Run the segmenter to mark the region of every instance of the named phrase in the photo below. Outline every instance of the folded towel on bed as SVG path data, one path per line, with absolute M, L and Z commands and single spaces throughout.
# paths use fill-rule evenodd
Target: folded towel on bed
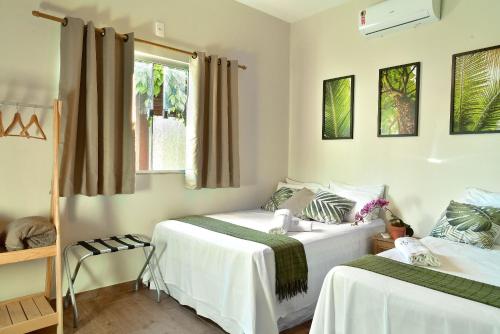
M 307 221 L 301 220 L 297 218 L 292 218 L 288 231 L 291 232 L 311 232 L 312 230 L 312 221 Z
M 270 224 L 269 228 L 267 232 L 271 234 L 286 234 L 288 231 L 291 223 L 292 217 L 290 210 L 286 209 L 279 209 L 274 212 L 274 216 Z
M 11 222 L 7 227 L 7 231 L 5 243 L 6 249 L 9 251 L 21 250 L 27 248 L 35 248 L 47 246 L 54 244 L 56 240 L 56 233 L 54 225 L 46 218 L 34 216 L 32 217 L 25 217 Z
M 403 237 L 395 240 L 395 247 L 402 253 L 408 264 L 423 266 L 441 266 L 439 259 L 423 244 L 417 239 L 409 237 Z

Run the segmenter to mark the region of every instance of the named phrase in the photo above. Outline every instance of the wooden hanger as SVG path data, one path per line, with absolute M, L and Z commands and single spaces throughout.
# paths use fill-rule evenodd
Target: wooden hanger
M 5 131 L 4 134 L 4 136 L 10 136 L 27 137 L 28 135 L 23 134 L 25 127 L 22 121 L 21 116 L 19 112 L 16 112 L 12 121 Z M 17 125 L 15 124 L 19 124 L 20 128 L 21 126 L 21 130 L 20 134 L 11 134 L 11 132 L 14 128 Z
M 21 132 L 21 136 L 24 136 L 28 138 L 32 138 L 46 140 L 47 138 L 39 122 L 38 117 L 34 114 L 33 114 L 30 119 L 30 120 L 26 126 L 25 126 Z M 40 137 L 35 136 L 31 136 L 28 131 L 28 129 L 34 124 L 40 133 Z
M 0 110 L 0 137 L 3 137 L 4 135 L 5 130 L 4 132 L 4 130 L 2 117 L 2 113 Z

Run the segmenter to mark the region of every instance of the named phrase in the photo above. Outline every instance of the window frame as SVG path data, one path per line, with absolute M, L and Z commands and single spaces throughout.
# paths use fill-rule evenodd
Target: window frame
M 189 75 L 189 63 L 183 61 L 167 58 L 138 51 L 134 51 L 134 63 L 137 61 L 141 61 L 151 63 L 155 63 L 170 67 L 171 68 L 178 69 L 187 70 Z M 179 170 L 137 170 L 136 166 L 136 175 L 161 174 L 185 174 L 185 169 Z M 189 90 L 188 92 L 188 99 L 189 97 Z M 135 111 L 135 105 L 134 108 Z M 138 152 L 135 153 L 138 154 Z

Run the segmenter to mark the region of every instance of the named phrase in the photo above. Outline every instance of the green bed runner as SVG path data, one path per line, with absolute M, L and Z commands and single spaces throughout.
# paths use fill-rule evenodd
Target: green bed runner
M 261 231 L 255 230 L 205 216 L 190 216 L 175 220 L 189 224 L 204 228 L 208 230 L 238 238 L 255 242 L 268 246 L 273 250 L 275 256 L 276 286 L 276 291 L 279 301 L 290 298 L 298 294 L 307 292 L 308 286 L 308 267 L 304 248 L 301 242 L 293 238 L 283 235 L 269 234 Z
M 420 267 L 399 262 L 394 260 L 379 256 L 368 255 L 343 265 L 347 266 L 359 268 L 417 285 L 485 304 L 495 307 L 500 308 L 500 287 L 483 283 Z

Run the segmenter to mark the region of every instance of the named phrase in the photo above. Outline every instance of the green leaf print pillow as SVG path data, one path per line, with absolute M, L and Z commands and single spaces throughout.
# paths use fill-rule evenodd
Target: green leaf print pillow
M 301 189 L 294 189 L 286 187 L 282 187 L 275 191 L 271 197 L 266 203 L 261 206 L 261 209 L 268 211 L 272 211 L 272 212 L 276 211 L 281 204 L 290 198 L 297 192 Z
M 430 235 L 434 237 L 441 238 L 457 242 L 469 244 L 481 248 L 492 248 L 495 240 L 500 234 L 500 208 L 489 207 L 485 206 L 479 206 L 451 201 L 445 213 L 436 226 L 432 230 Z

